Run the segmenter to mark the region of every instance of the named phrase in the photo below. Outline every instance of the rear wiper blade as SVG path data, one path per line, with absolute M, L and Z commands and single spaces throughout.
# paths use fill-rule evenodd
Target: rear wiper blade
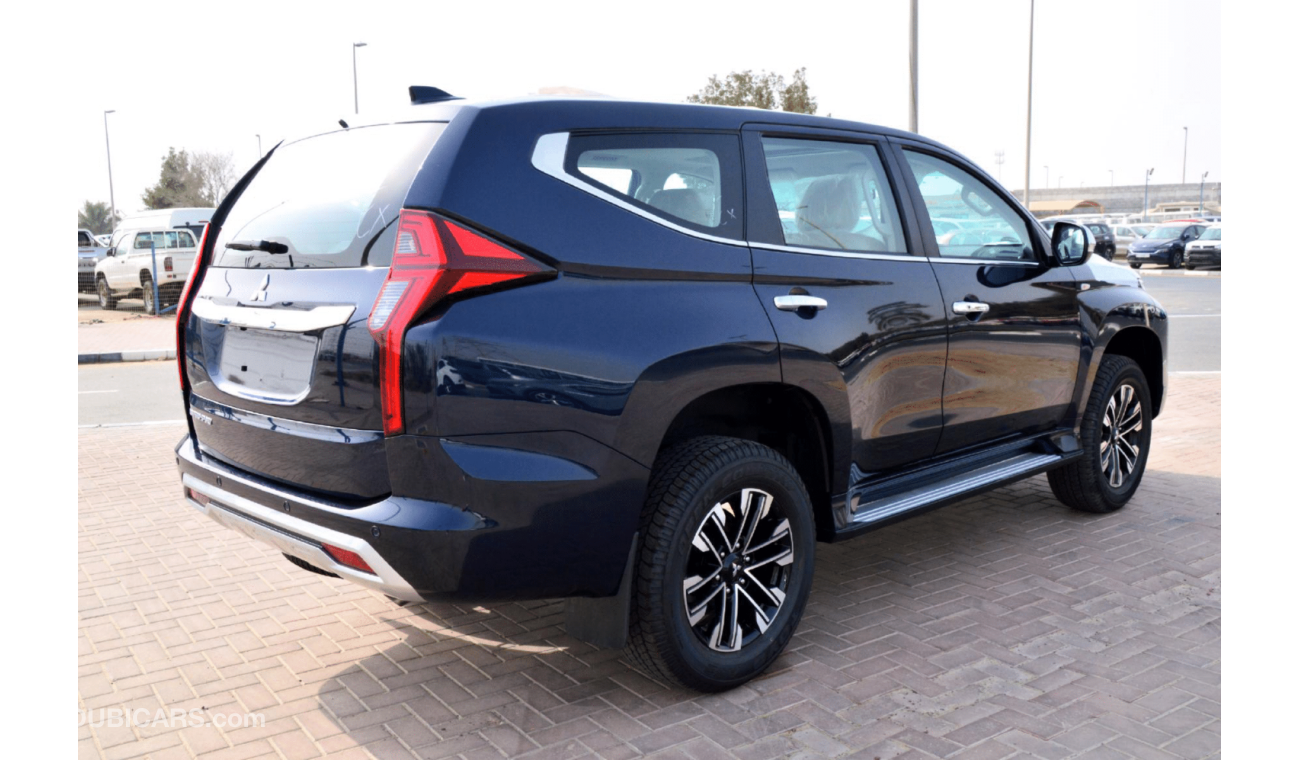
M 225 247 L 231 249 L 242 251 L 261 251 L 273 254 L 280 254 L 287 253 L 288 249 L 287 245 L 281 243 L 263 240 L 257 241 L 235 241 L 227 243 Z

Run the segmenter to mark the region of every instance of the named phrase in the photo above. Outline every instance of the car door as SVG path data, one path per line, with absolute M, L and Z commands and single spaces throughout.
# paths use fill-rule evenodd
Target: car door
M 124 273 L 130 268 L 130 260 L 138 233 L 129 232 L 121 235 L 118 239 L 111 258 L 103 265 L 103 272 L 111 290 L 117 292 L 123 290 L 125 278 Z
M 848 425 L 852 430 L 841 440 L 851 442 L 854 479 L 931 456 L 938 442 L 942 424 L 941 396 L 946 352 L 945 317 L 938 282 L 922 251 L 915 224 L 905 225 L 906 210 L 896 183 L 898 170 L 880 137 L 863 133 L 752 125 L 744 129 L 747 196 L 747 233 L 753 258 L 754 287 L 778 335 L 784 382 L 803 388 L 821 401 L 834 425 Z M 852 483 L 838 482 L 834 484 L 840 490 Z
M 1076 281 L 1069 268 L 1051 266 L 1047 253 L 1048 238 L 1031 216 L 988 177 L 960 157 L 920 143 L 900 140 L 894 142 L 898 163 L 907 166 L 906 180 L 917 218 L 965 216 L 974 229 L 965 232 L 936 234 L 936 228 L 922 220 L 921 234 L 947 308 L 948 356 L 943 387 L 943 432 L 936 452 L 941 454 L 1002 439 L 1050 430 L 1066 423 L 1077 380 L 1082 343 Z

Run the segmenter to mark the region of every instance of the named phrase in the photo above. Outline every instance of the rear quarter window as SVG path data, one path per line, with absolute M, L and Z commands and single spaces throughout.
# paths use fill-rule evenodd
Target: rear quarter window
M 739 136 L 732 134 L 702 133 L 608 134 L 573 135 L 569 141 L 564 170 L 601 194 L 609 195 L 641 212 L 693 231 L 739 240 L 743 238 Z
M 215 241 L 214 266 L 240 268 L 330 268 L 387 265 L 392 251 L 377 251 L 376 261 L 369 261 L 372 244 L 397 218 L 414 177 L 446 124 L 425 122 L 349 129 L 308 138 L 279 147 L 236 202 Z M 226 249 L 227 243 L 262 240 L 283 243 L 289 250 L 283 254 Z

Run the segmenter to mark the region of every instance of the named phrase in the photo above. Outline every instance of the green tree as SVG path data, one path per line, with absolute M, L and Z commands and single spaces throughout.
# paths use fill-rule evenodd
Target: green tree
M 806 78 L 806 67 L 794 71 L 793 81 L 787 85 L 783 76 L 763 71 L 756 74 L 749 70 L 731 73 L 721 80 L 716 76 L 711 76 L 706 86 L 697 93 L 687 97 L 687 102 L 696 103 L 733 106 L 744 106 L 811 114 L 816 114 L 817 102 L 809 90 Z
M 107 203 L 99 202 L 92 202 L 87 199 L 78 213 L 78 228 L 88 229 L 96 235 L 108 233 L 113 227 L 111 210 Z M 117 222 L 121 219 L 121 215 L 117 215 Z
M 159 180 L 142 195 L 142 199 L 147 209 L 160 209 L 182 207 L 200 207 L 213 205 L 212 199 L 204 195 L 203 180 L 192 165 L 190 155 L 183 149 L 179 151 L 169 147 L 169 153 L 162 161 Z

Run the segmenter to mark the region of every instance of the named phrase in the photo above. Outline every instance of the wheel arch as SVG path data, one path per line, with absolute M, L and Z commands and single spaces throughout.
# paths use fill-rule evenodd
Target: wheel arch
M 681 441 L 700 436 L 715 435 L 752 440 L 775 450 L 791 462 L 803 481 L 811 499 L 818 538 L 826 541 L 834 532 L 834 521 L 831 507 L 835 453 L 831 424 L 826 411 L 812 394 L 798 387 L 778 382 L 738 384 L 716 389 L 700 395 L 679 409 L 668 424 L 660 441 L 659 454 Z

